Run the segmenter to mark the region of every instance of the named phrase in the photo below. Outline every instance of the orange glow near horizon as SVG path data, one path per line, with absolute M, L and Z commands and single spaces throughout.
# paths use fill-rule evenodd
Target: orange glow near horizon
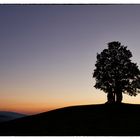
M 24 98 L 19 100 L 10 98 L 9 99 L 7 98 L 0 101 L 0 110 L 3 111 L 12 111 L 20 113 L 29 114 L 35 114 L 43 112 L 46 112 L 55 109 L 70 106 L 80 105 L 93 104 L 97 104 L 104 103 L 105 101 L 105 96 L 102 96 L 103 94 L 97 93 L 97 95 L 92 93 L 88 95 L 85 92 L 84 98 L 78 98 L 81 96 L 79 96 L 80 94 L 81 93 L 77 93 L 77 97 L 78 95 L 79 97 L 76 98 L 74 98 L 74 95 L 68 96 L 67 95 L 67 99 L 64 95 L 64 97 L 61 96 L 60 98 L 56 97 L 58 98 L 53 97 L 49 97 L 49 100 L 47 100 L 47 96 L 45 97 L 41 100 L 35 100 L 35 97 L 33 101 L 31 100 L 29 100 L 30 98 L 29 96 L 27 101 L 25 97 L 25 100 Z M 102 97 L 101 99 L 100 96 Z
M 100 93 L 99 90 L 96 94 L 92 94 L 93 98 L 78 99 L 74 100 L 59 100 L 48 103 L 43 101 L 44 102 L 35 102 L 19 101 L 10 99 L 2 100 L 0 102 L 0 110 L 3 111 L 11 111 L 25 114 L 29 114 L 30 115 L 45 112 L 56 109 L 64 107 L 80 105 L 98 104 L 102 104 L 106 102 L 106 94 L 104 93 Z M 123 102 L 126 103 L 139 104 L 139 98 L 140 98 L 138 94 L 138 100 L 137 97 L 132 97 L 128 95 L 123 95 Z M 96 99 L 95 97 L 96 95 Z

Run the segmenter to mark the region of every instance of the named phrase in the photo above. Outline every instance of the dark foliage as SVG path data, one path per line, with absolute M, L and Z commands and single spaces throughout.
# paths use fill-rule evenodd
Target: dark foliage
M 128 50 L 126 46 L 121 45 L 121 43 L 119 42 L 112 42 L 108 43 L 108 48 L 103 50 L 100 54 L 97 54 L 97 60 L 95 65 L 96 67 L 93 74 L 93 78 L 94 76 L 96 80 L 95 88 L 103 90 L 106 93 L 108 93 L 108 102 L 121 102 L 122 100 L 122 93 L 126 93 L 132 96 L 136 96 L 139 91 L 140 87 L 140 81 L 139 83 L 140 76 L 140 72 L 136 63 L 131 62 L 132 53 Z

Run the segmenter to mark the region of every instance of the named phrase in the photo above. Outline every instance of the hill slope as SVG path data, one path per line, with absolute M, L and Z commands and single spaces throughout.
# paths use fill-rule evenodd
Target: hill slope
M 111 105 L 103 104 L 101 105 L 90 105 L 80 106 L 68 107 L 55 110 L 31 116 L 26 117 L 8 122 L 2 123 L 0 125 L 0 135 L 33 136 L 37 135 L 39 136 L 43 135 L 48 136 L 115 136 L 140 135 L 140 105 L 123 104 L 117 105 L 118 104 Z
M 19 118 L 25 117 L 26 115 L 18 113 L 13 112 L 1 111 L 0 112 L 0 122 L 3 122 L 13 120 Z

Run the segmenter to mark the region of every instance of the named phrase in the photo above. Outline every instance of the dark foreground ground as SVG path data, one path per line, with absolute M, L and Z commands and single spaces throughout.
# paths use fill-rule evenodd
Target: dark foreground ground
M 118 104 L 111 105 L 107 104 L 104 104 L 100 105 L 90 105 L 80 106 L 68 107 L 51 111 L 48 112 L 26 117 L 11 121 L 3 123 L 0 124 L 0 135 L 3 136 L 58 136 L 140 136 L 140 105 L 123 104 L 117 105 Z

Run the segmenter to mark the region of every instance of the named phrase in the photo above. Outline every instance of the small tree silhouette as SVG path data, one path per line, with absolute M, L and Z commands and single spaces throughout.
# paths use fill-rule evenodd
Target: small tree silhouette
M 99 55 L 97 52 L 97 60 L 95 65 L 96 67 L 93 74 L 93 78 L 94 76 L 96 80 L 95 86 L 94 87 L 98 89 L 102 90 L 106 93 L 108 93 L 107 97 L 108 103 L 115 103 L 113 102 L 121 103 L 122 99 L 122 93 L 126 93 L 130 95 L 131 96 L 136 96 L 139 91 L 140 87 L 140 72 L 136 63 L 132 63 L 130 59 L 132 57 L 132 53 L 127 49 L 128 48 L 124 46 L 119 42 L 114 42 L 116 41 L 108 43 L 108 49 L 104 49 Z

